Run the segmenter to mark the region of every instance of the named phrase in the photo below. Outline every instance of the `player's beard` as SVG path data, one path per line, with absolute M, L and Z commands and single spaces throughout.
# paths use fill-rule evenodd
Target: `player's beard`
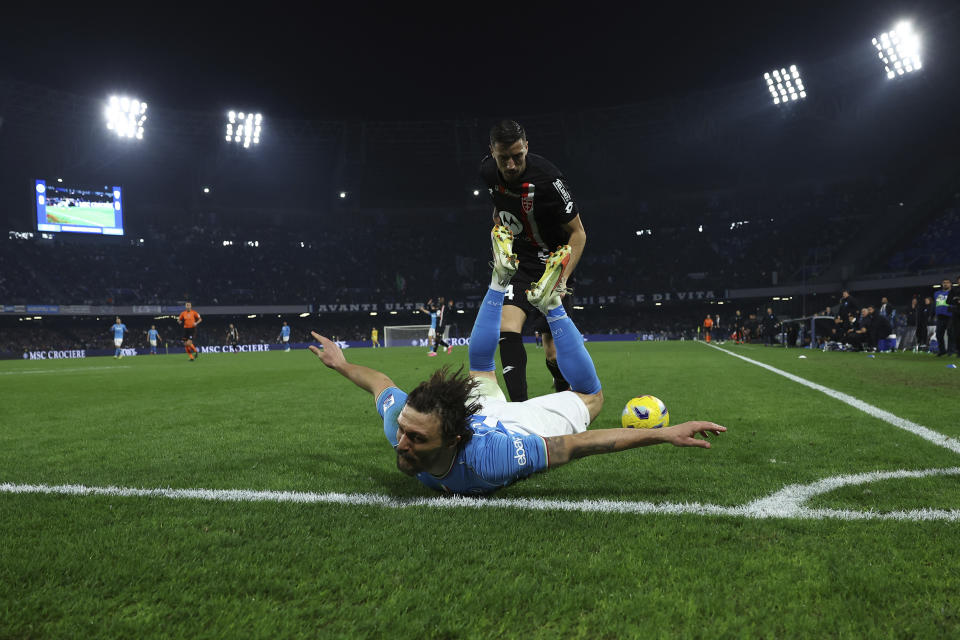
M 514 170 L 516 171 L 503 172 L 504 180 L 509 184 L 513 184 L 519 181 L 522 171 L 518 170 Z
M 431 451 L 422 451 L 417 455 L 397 451 L 397 468 L 406 475 L 415 476 L 420 473 L 435 468 L 438 464 L 449 452 L 443 448 L 438 448 Z
M 422 471 L 416 459 L 402 454 L 398 450 L 397 455 L 397 466 L 398 470 L 407 475 L 413 477 Z

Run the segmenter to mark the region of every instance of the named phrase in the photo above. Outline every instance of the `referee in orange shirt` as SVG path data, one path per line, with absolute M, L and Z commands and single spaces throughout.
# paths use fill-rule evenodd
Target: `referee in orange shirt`
M 198 312 L 192 309 L 192 302 L 185 302 L 185 310 L 181 312 L 177 320 L 178 324 L 183 327 L 183 339 L 185 350 L 192 362 L 200 354 L 193 342 L 198 325 L 202 322 L 202 318 Z

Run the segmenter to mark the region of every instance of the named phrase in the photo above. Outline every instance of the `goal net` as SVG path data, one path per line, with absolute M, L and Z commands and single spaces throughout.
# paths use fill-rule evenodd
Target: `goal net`
M 432 341 L 428 339 L 428 333 L 431 325 L 404 325 L 400 326 L 384 326 L 384 347 L 405 346 L 417 346 L 426 347 L 432 345 Z M 450 327 L 448 324 L 444 329 L 443 334 L 443 339 L 448 340 Z

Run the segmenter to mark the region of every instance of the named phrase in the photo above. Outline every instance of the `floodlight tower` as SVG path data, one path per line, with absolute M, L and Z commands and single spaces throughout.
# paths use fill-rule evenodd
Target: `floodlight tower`
M 121 138 L 131 138 L 142 139 L 144 134 L 144 124 L 146 119 L 147 103 L 134 98 L 115 96 L 109 98 L 105 109 L 106 125 L 108 129 L 113 131 Z
M 920 40 L 918 35 L 914 33 L 909 22 L 903 21 L 896 25 L 893 30 L 880 34 L 871 41 L 878 52 L 878 57 L 883 64 L 888 80 L 919 70 L 922 66 L 920 55 Z
M 225 138 L 226 142 L 241 143 L 244 148 L 249 148 L 251 144 L 258 145 L 260 140 L 260 136 L 262 125 L 262 113 L 254 113 L 236 112 L 232 110 L 227 113 L 228 119 Z

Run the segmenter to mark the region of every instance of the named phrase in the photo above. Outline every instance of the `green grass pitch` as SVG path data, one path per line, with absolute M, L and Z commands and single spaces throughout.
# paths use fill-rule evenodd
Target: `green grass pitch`
M 46 218 L 48 223 L 103 227 L 113 227 L 115 222 L 115 214 L 112 204 L 104 203 L 88 207 L 46 206 Z
M 44 495 L 11 492 L 10 486 L 80 484 L 93 487 L 240 489 L 389 496 L 402 502 L 435 495 L 398 472 L 370 396 L 325 367 L 307 351 L 204 355 L 191 364 L 184 355 L 0 363 L 0 504 L 0 638 L 234 637 L 506 638 L 765 637 L 948 638 L 960 635 L 960 521 L 798 518 L 518 508 L 515 500 L 712 505 L 733 507 L 771 496 L 785 487 L 853 474 L 957 468 L 960 455 L 807 387 L 700 343 L 590 343 L 607 402 L 593 428 L 617 427 L 622 406 L 632 396 L 650 392 L 667 402 L 672 423 L 705 418 L 730 428 L 709 450 L 661 446 L 587 458 L 512 486 L 487 501 L 512 500 L 511 508 L 233 502 L 155 497 Z M 960 438 L 960 371 L 926 355 L 828 353 L 729 345 L 725 348 L 851 396 L 949 437 Z M 960 512 L 960 475 L 937 475 L 844 486 L 814 496 L 805 507 L 874 515 L 921 509 Z M 347 350 L 348 359 L 381 369 L 407 390 L 442 363 L 466 364 L 466 349 L 432 359 L 418 348 Z M 529 376 L 532 394 L 549 392 L 542 353 L 530 348 Z

